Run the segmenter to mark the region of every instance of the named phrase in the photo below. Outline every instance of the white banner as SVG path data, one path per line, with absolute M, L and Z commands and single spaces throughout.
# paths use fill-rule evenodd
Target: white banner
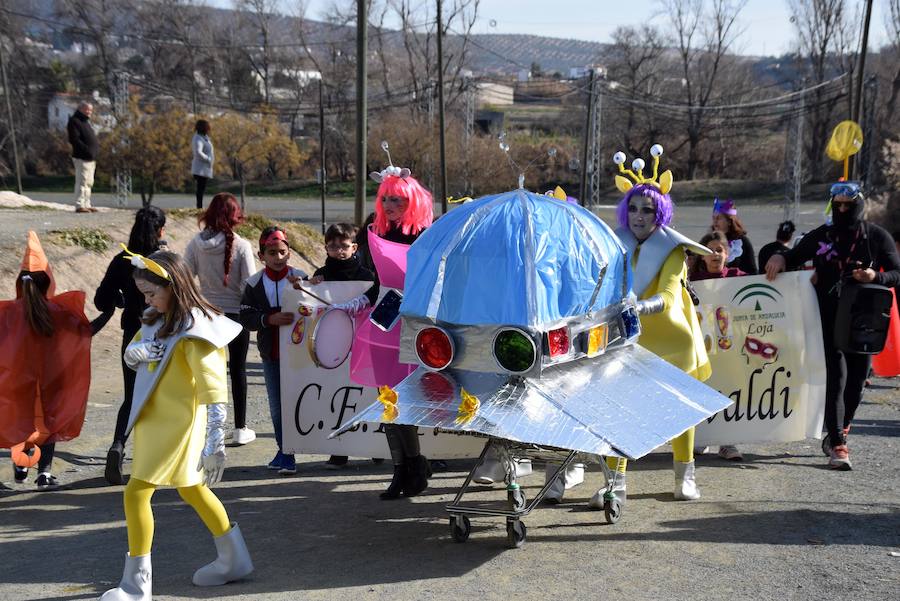
M 285 452 L 389 459 L 390 455 L 385 436 L 379 424 L 362 424 L 358 429 L 329 441 L 328 436 L 377 399 L 377 389 L 359 385 L 351 381 L 349 375 L 349 353 L 354 331 L 353 321 L 346 312 L 328 308 L 328 304 L 344 302 L 361 294 L 370 286 L 371 282 L 324 282 L 318 285 L 301 284 L 319 299 L 289 287 L 283 298 L 283 310 L 294 312 L 297 319 L 292 326 L 281 326 L 279 336 L 283 441 Z M 479 456 L 485 441 L 481 439 L 419 429 L 422 451 L 428 458 L 443 459 Z
M 819 310 L 809 271 L 781 273 L 775 281 L 769 282 L 762 276 L 739 277 L 691 282 L 701 302 L 697 310 L 712 365 L 712 377 L 705 383 L 734 400 L 735 404 L 710 418 L 696 429 L 696 446 L 802 440 L 809 438 L 820 438 L 823 420 L 826 377 Z

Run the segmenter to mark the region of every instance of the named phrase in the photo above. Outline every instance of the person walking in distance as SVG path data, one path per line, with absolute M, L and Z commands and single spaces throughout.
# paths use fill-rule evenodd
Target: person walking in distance
M 93 185 L 97 158 L 99 151 L 99 143 L 90 122 L 94 107 L 89 102 L 81 102 L 76 110 L 69 119 L 67 125 L 67 130 L 69 142 L 72 147 L 72 157 L 75 170 L 75 200 L 77 213 L 88 213 L 97 211 L 91 204 L 91 190 Z
M 192 158 L 191 171 L 196 184 L 196 209 L 203 209 L 203 198 L 208 180 L 213 177 L 214 150 L 210 136 L 210 123 L 205 120 L 198 120 L 195 125 L 195 132 L 192 138 Z

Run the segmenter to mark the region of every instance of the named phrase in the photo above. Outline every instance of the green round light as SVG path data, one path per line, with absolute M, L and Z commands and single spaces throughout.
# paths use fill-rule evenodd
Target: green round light
M 509 372 L 522 373 L 531 369 L 536 361 L 536 349 L 533 340 L 523 332 L 515 329 L 507 329 L 501 331 L 495 336 L 493 346 L 494 356 L 501 367 Z

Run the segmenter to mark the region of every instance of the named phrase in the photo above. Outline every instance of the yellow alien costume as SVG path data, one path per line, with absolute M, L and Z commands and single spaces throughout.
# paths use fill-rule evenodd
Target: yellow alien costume
M 152 323 L 145 323 L 125 351 L 123 361 L 137 372 L 131 410 L 126 432 L 133 431 L 134 450 L 132 475 L 124 491 L 124 505 L 129 547 L 123 576 L 119 586 L 104 593 L 100 601 L 150 601 L 152 594 L 151 548 L 154 530 L 151 499 L 158 485 L 175 487 L 182 499 L 195 510 L 213 536 L 218 555 L 216 560 L 194 572 L 193 583 L 199 586 L 214 586 L 243 577 L 254 570 L 238 525 L 231 523 L 223 505 L 209 487 L 221 478 L 225 459 L 223 429 L 227 396 L 225 346 L 240 332 L 241 326 L 222 315 L 208 314 L 195 306 L 182 330 L 163 337 L 157 336 L 166 321 L 161 315 Z M 149 271 L 161 282 L 158 286 L 172 286 L 191 277 L 185 264 L 173 253 L 157 253 L 161 262 L 164 256 L 170 269 L 182 270 L 178 280 L 173 280 L 163 266 L 149 258 L 134 255 L 131 259 L 136 268 Z
M 629 203 L 634 196 L 652 200 L 653 230 L 644 240 L 638 240 L 626 222 L 616 232 L 630 259 L 633 276 L 633 290 L 641 301 L 656 301 L 658 312 L 640 315 L 641 333 L 637 343 L 702 382 L 711 376 L 711 368 L 699 324 L 687 286 L 687 268 L 685 262 L 685 248 L 702 255 L 711 253 L 707 248 L 694 242 L 664 224 L 672 219 L 671 199 L 667 196 L 672 184 L 672 174 L 668 170 L 657 179 L 659 158 L 663 151 L 661 146 L 655 145 L 650 149 L 654 160 L 652 178 L 645 178 L 642 173 L 644 162 L 638 158 L 633 163 L 634 171 L 624 169 L 625 155 L 617 152 L 613 159 L 622 174 L 628 175 L 632 181 L 620 175 L 615 177 L 617 186 L 626 196 L 622 203 Z M 693 426 L 672 441 L 675 476 L 675 499 L 686 500 L 700 498 L 694 478 L 693 446 L 694 432 Z M 622 503 L 625 498 L 624 478 L 626 461 L 609 459 L 608 465 L 617 471 L 616 481 L 608 484 Z M 589 505 L 595 508 L 602 508 L 604 488 L 594 495 Z M 619 212 L 620 220 L 633 219 L 632 212 L 627 205 Z M 668 211 L 660 211 L 659 203 L 668 203 Z M 660 214 L 666 214 L 663 223 Z

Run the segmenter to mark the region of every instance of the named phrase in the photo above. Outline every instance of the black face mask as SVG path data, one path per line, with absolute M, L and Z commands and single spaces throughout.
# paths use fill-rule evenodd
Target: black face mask
M 861 223 L 863 210 L 863 203 L 858 200 L 852 204 L 849 210 L 844 211 L 840 210 L 833 206 L 832 215 L 834 226 L 839 229 L 853 229 Z

